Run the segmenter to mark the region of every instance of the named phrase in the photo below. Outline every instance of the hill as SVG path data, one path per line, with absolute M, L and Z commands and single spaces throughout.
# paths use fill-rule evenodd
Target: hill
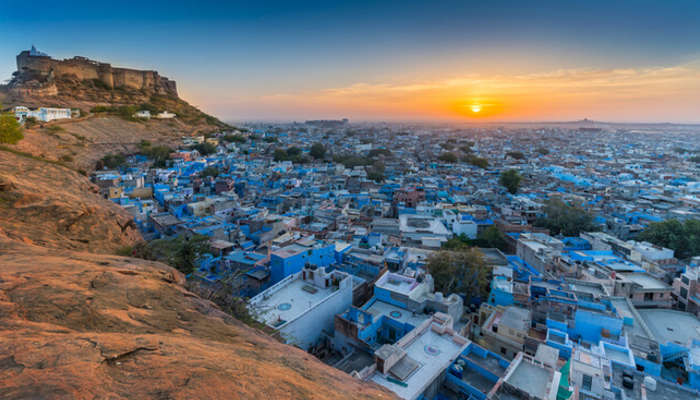
M 16 74 L 10 87 L 4 87 L 5 105 L 92 107 L 94 112 L 76 119 L 37 124 L 25 130 L 25 138 L 16 145 L 0 145 L 0 331 L 0 398 L 7 399 L 220 399 L 337 399 L 392 398 L 391 394 L 376 385 L 364 383 L 326 365 L 305 352 L 280 343 L 258 331 L 248 327 L 184 288 L 184 277 L 168 265 L 112 255 L 119 248 L 142 240 L 130 214 L 98 194 L 98 190 L 85 175 L 105 153 L 132 152 L 143 139 L 160 144 L 175 144 L 181 136 L 198 134 L 225 126 L 167 91 L 103 85 L 94 81 L 48 73 L 42 84 L 31 74 Z M 162 108 L 179 114 L 172 120 L 133 121 L 124 109 L 136 106 Z M 47 89 L 53 86 L 57 92 L 20 90 L 35 87 Z
M 184 278 L 180 273 L 165 265 L 136 259 L 63 250 L 54 250 L 0 239 L 0 345 L 0 399 L 301 399 L 389 399 L 393 396 L 377 386 L 366 384 L 319 362 L 301 350 L 284 345 L 244 325 L 183 288 Z

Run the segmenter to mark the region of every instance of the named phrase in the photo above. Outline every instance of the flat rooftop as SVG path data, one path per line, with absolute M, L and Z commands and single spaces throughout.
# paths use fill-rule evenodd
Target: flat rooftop
M 366 311 L 377 317 L 383 315 L 399 321 L 403 323 L 408 323 L 416 327 L 431 316 L 424 314 L 417 314 L 403 308 L 378 300 L 376 300 Z
M 376 372 L 370 380 L 391 390 L 400 397 L 406 399 L 417 399 L 425 390 L 460 354 L 468 344 L 461 345 L 453 341 L 450 335 L 441 335 L 428 328 L 409 345 L 403 349 L 408 357 L 418 363 L 418 368 L 404 381 L 405 386 L 387 380 L 381 373 Z
M 285 322 L 292 321 L 330 295 L 334 292 L 333 287 L 323 288 L 314 285 L 301 279 L 294 279 L 276 291 L 272 292 L 270 296 L 252 305 L 252 309 L 258 320 L 272 327 L 276 328 L 280 326 Z
M 381 288 L 394 292 L 399 293 L 404 295 L 408 295 L 413 289 L 420 284 L 413 278 L 398 274 L 387 272 L 375 283 L 375 286 Z
M 552 371 L 523 360 L 517 366 L 511 375 L 506 380 L 509 384 L 538 398 L 545 399 L 546 391 L 552 377 Z
M 688 346 L 690 339 L 700 340 L 700 320 L 692 314 L 680 311 L 664 309 L 638 309 L 637 311 L 642 317 L 657 341 L 661 344 L 672 342 L 684 346 Z
M 619 275 L 627 280 L 642 286 L 643 289 L 671 289 L 671 287 L 665 283 L 647 274 L 643 273 L 624 273 Z

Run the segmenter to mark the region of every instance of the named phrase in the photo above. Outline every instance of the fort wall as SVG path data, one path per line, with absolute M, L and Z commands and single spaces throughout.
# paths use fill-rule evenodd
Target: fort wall
M 78 57 L 62 60 L 56 60 L 46 56 L 40 56 L 30 55 L 28 51 L 23 51 L 17 57 L 17 65 L 19 76 L 24 76 L 30 79 L 46 80 L 50 78 L 72 78 L 80 80 L 98 80 L 110 88 L 124 88 L 151 91 L 158 94 L 177 96 L 176 82 L 161 76 L 155 71 L 148 71 L 113 67 L 109 64 L 97 62 L 83 57 Z

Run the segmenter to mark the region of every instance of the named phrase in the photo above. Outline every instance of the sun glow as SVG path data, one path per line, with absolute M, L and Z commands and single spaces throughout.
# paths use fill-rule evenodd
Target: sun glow
M 482 108 L 481 105 L 475 104 L 476 105 L 471 105 L 471 111 L 474 113 L 478 113 L 480 112 Z

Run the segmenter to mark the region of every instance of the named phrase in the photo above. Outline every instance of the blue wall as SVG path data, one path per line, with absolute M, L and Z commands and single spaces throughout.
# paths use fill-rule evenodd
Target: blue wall
M 324 247 L 316 248 L 311 248 L 289 257 L 281 257 L 272 253 L 270 266 L 271 272 L 271 279 L 273 283 L 277 283 L 286 277 L 301 271 L 307 263 L 318 266 L 325 267 L 335 262 L 335 248 L 332 244 Z

